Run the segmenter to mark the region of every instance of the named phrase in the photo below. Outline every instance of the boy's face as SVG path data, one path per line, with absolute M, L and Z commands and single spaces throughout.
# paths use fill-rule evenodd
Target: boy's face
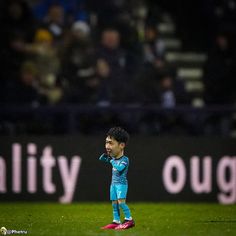
M 122 156 L 123 155 L 123 151 L 125 146 L 125 143 L 120 143 L 112 137 L 109 136 L 106 138 L 105 147 L 108 155 L 113 157 L 118 158 Z

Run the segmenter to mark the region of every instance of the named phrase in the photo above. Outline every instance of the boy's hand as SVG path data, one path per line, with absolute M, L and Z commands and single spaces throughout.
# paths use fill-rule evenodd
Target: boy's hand
M 113 159 L 106 154 L 104 152 L 99 158 L 99 160 L 105 162 L 105 163 L 109 163 L 111 162 L 109 161 Z

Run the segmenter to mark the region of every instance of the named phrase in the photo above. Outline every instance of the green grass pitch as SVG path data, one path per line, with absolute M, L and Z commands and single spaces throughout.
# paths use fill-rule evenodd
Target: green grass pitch
M 236 235 L 236 205 L 229 205 L 225 206 L 217 204 L 204 204 L 162 203 L 129 203 L 130 208 L 136 223 L 136 227 L 124 231 L 106 230 L 101 230 L 100 227 L 111 222 L 112 218 L 111 205 L 108 203 L 76 203 L 65 205 L 54 203 L 2 203 L 0 205 L 0 227 L 4 226 L 8 229 L 20 230 L 24 230 L 28 231 L 27 235 L 61 235 L 92 236 L 157 236 L 161 235 L 166 236 L 170 235 L 179 236 L 192 236 L 196 235 L 207 236 L 213 236 Z

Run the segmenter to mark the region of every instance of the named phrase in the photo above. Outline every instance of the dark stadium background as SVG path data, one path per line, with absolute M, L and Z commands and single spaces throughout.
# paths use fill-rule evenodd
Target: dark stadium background
M 235 147 L 236 127 L 236 85 L 236 0 L 155 1 L 109 0 L 101 1 L 87 0 L 33 0 L 6 0 L 1 2 L 0 25 L 1 36 L 0 50 L 0 201 L 26 201 L 57 201 L 63 190 L 57 162 L 52 169 L 52 182 L 59 186 L 54 193 L 45 193 L 42 182 L 43 168 L 40 161 L 45 147 L 51 147 L 56 161 L 59 155 L 67 157 L 69 164 L 72 156 L 80 156 L 82 160 L 74 194 L 71 201 L 108 201 L 108 196 L 99 188 L 108 190 L 110 171 L 96 160 L 104 150 L 104 140 L 107 130 L 113 126 L 123 126 L 132 136 L 127 152 L 131 159 L 130 176 L 130 201 L 181 201 L 235 203 L 236 159 Z M 163 170 L 165 161 L 172 155 L 181 157 L 186 168 L 186 183 L 181 192 L 171 193 L 163 186 Z M 204 158 L 210 156 L 212 161 L 212 189 L 208 192 L 195 193 L 191 187 L 190 178 L 192 171 L 190 163 L 193 156 L 199 157 L 199 184 L 204 182 Z M 36 192 L 30 194 L 27 188 L 28 178 L 27 160 L 30 155 L 37 159 Z M 13 190 L 14 182 L 14 167 L 20 172 L 21 184 L 19 192 Z M 178 182 L 180 174 L 174 165 L 170 176 L 174 185 Z M 13 144 L 20 144 L 23 150 L 18 156 L 12 153 Z M 153 192 L 145 190 L 145 179 L 155 185 Z M 27 144 L 34 144 L 38 147 L 36 153 L 28 153 Z M 11 166 L 15 157 L 19 168 Z M 135 180 L 140 179 L 141 188 Z M 222 193 L 226 200 L 221 200 Z

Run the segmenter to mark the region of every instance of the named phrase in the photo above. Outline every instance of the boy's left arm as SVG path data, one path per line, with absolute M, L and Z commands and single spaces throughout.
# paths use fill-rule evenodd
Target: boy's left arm
M 108 154 L 103 153 L 99 158 L 100 161 L 107 163 L 109 163 L 112 158 L 107 155 Z

